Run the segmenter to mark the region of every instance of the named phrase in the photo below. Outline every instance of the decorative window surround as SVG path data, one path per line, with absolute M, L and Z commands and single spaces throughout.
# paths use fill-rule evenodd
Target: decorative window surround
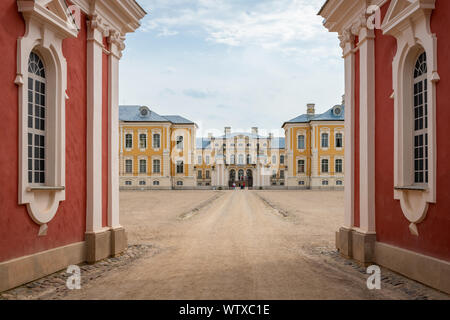
M 417 225 L 425 219 L 429 203 L 436 203 L 436 84 L 440 79 L 437 68 L 437 36 L 431 33 L 430 20 L 432 12 L 435 8 L 435 0 L 416 0 L 411 3 L 405 0 L 393 0 L 389 8 L 382 26 L 383 33 L 394 36 L 397 41 L 397 52 L 392 64 L 393 74 L 394 122 L 394 199 L 399 200 L 403 213 L 410 223 L 411 234 L 418 235 Z M 419 188 L 413 184 L 413 142 L 412 138 L 413 126 L 413 72 L 416 59 L 423 50 L 427 54 L 428 101 L 428 146 L 429 180 L 425 187 Z
M 60 202 L 65 200 L 65 100 L 68 99 L 66 92 L 67 86 L 67 63 L 62 51 L 62 43 L 64 39 L 77 37 L 78 33 L 76 26 L 72 23 L 72 19 L 68 16 L 65 4 L 62 0 L 52 0 L 48 10 L 43 1 L 17 1 L 18 11 L 22 13 L 26 26 L 25 36 L 18 38 L 17 55 L 17 75 L 14 83 L 19 87 L 19 103 L 18 107 L 19 113 L 19 179 L 18 204 L 26 204 L 28 212 L 33 221 L 40 226 L 39 235 L 47 235 L 47 224 L 55 217 Z M 27 133 L 28 93 L 28 68 L 28 59 L 32 51 L 37 52 L 44 61 L 46 72 L 47 121 L 46 126 L 47 137 L 46 146 L 46 184 L 40 188 L 32 188 L 28 183 L 28 162 L 27 151 L 28 137 Z

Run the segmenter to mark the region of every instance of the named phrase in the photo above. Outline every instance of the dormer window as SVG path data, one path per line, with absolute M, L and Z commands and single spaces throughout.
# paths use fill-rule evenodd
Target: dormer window
M 141 107 L 140 110 L 140 116 L 142 117 L 146 117 L 148 116 L 150 112 L 148 108 L 146 107 Z

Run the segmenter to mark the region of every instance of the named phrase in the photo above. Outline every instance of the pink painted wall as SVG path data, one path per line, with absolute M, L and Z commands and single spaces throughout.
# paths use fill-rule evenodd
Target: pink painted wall
M 67 93 L 70 98 L 66 103 L 66 200 L 61 204 L 55 217 L 49 224 L 48 236 L 38 237 L 39 226 L 32 221 L 27 212 L 26 206 L 18 206 L 18 89 L 14 82 L 16 74 L 17 38 L 24 35 L 25 29 L 24 21 L 21 15 L 17 10 L 16 0 L 1 0 L 0 5 L 0 46 L 2 50 L 2 66 L 0 70 L 0 79 L 2 114 L 3 119 L 0 134 L 8 139 L 3 139 L 0 157 L 0 201 L 1 205 L 0 214 L 0 262 L 26 255 L 84 240 L 86 212 L 86 37 L 85 17 L 82 18 L 82 28 L 77 39 L 64 40 L 63 51 L 68 63 L 68 88 Z
M 450 18 L 450 1 L 444 0 L 438 0 L 431 21 L 432 32 L 436 33 L 438 40 L 438 69 L 441 79 L 437 86 L 437 203 L 430 205 L 426 219 L 418 225 L 419 237 L 410 234 L 408 221 L 403 215 L 399 201 L 393 199 L 393 167 L 394 135 L 393 100 L 389 98 L 392 93 L 392 71 L 391 64 L 396 51 L 396 40 L 389 36 L 383 36 L 380 30 L 376 32 L 375 54 L 376 58 L 376 200 L 376 228 L 378 241 L 390 244 L 445 260 L 450 261 L 450 139 L 448 139 L 450 118 L 450 109 L 447 104 L 450 99 L 450 35 L 448 31 L 448 22 Z M 382 8 L 383 17 L 387 10 L 389 3 Z

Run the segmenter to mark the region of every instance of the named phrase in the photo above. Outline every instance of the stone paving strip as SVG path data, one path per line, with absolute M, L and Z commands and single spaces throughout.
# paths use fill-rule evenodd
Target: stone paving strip
M 450 300 L 450 296 L 444 293 L 434 289 L 380 266 L 381 272 L 381 289 L 398 290 L 407 296 L 412 300 Z M 335 249 L 324 247 L 304 247 L 305 250 L 314 255 L 319 255 L 323 257 L 325 262 L 348 272 L 356 271 L 364 275 L 365 280 L 370 276 L 366 273 L 367 268 L 359 264 L 355 261 L 346 259 Z
M 2 293 L 0 293 L 0 300 L 52 300 L 63 299 L 70 291 L 66 284 L 68 279 L 72 274 L 67 273 L 65 269 L 40 279 Z M 149 245 L 130 245 L 125 253 L 118 256 L 105 259 L 94 264 L 88 264 L 84 263 L 79 265 L 81 273 L 81 286 L 93 280 L 100 278 L 110 272 L 119 269 L 125 268 L 138 259 L 151 253 L 155 254 L 159 251 L 156 247 Z

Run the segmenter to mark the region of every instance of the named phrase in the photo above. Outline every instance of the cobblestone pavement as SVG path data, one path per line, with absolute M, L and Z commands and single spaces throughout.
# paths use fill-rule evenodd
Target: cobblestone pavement
M 66 285 L 67 281 L 71 274 L 67 273 L 65 269 L 45 277 L 13 289 L 0 294 L 0 300 L 53 300 L 64 299 L 70 291 Z M 158 253 L 158 249 L 150 245 L 131 245 L 124 253 L 119 256 L 105 259 L 95 264 L 80 264 L 81 278 L 81 284 L 82 286 L 94 280 L 102 278 L 109 273 L 128 268 L 133 263 L 137 260 L 143 257 L 148 257 Z
M 381 290 L 386 290 L 397 291 L 405 295 L 411 300 L 450 300 L 450 296 L 446 294 L 403 276 L 381 266 Z M 307 253 L 320 259 L 331 267 L 346 273 L 353 273 L 357 272 L 364 275 L 366 277 L 370 276 L 366 273 L 367 268 L 354 261 L 345 258 L 335 249 L 327 247 L 316 247 L 314 248 L 303 248 Z

